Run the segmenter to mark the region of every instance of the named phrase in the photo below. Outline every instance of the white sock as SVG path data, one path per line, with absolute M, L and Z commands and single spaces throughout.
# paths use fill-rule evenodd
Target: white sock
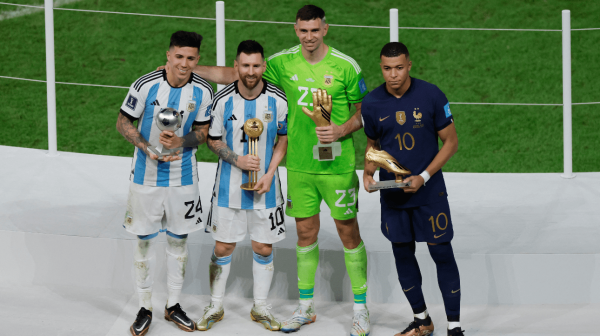
M 419 319 L 423 319 L 427 318 L 428 314 L 428 311 L 426 310 L 423 312 L 418 314 L 414 314 L 414 317 Z
M 455 322 L 456 321 L 452 322 L 448 322 L 448 330 L 451 330 L 455 328 L 460 327 L 460 322 Z
M 231 265 L 232 255 L 223 257 L 218 257 L 213 253 L 209 267 L 210 280 L 211 292 L 211 300 L 214 305 L 222 306 L 225 292 L 227 279 L 230 272 Z
M 135 241 L 134 254 L 134 270 L 136 283 L 136 287 L 138 294 L 139 304 L 140 308 L 143 307 L 152 312 L 152 289 L 155 267 L 155 256 L 153 238 L 145 240 L 139 238 Z
M 358 311 L 367 309 L 366 304 L 354 303 L 353 310 L 354 311 Z
M 313 299 L 311 298 L 309 299 L 303 299 L 299 300 L 301 305 L 302 305 L 307 308 L 313 304 Z
M 274 272 L 273 257 L 273 252 L 268 256 L 263 256 L 253 252 L 253 273 L 254 285 L 253 289 L 254 299 L 254 303 L 256 306 L 265 305 L 272 281 Z
M 168 293 L 167 308 L 170 308 L 180 302 L 180 295 L 182 290 L 188 257 L 187 242 L 187 238 L 177 238 L 167 235 L 166 263 L 167 265 L 167 285 Z

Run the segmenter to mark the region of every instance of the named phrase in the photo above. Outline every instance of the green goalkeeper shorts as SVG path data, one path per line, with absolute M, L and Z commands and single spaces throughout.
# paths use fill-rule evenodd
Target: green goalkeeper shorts
M 311 174 L 287 170 L 287 191 L 286 214 L 291 217 L 302 218 L 310 217 L 320 212 L 320 204 L 323 199 L 331 210 L 331 215 L 334 219 L 343 220 L 351 219 L 356 217 L 358 210 L 358 199 L 359 183 L 357 173 L 353 172 L 342 174 Z

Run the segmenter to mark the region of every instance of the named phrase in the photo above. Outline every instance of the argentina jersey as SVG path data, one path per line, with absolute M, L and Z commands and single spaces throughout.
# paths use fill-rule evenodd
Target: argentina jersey
M 271 162 L 276 135 L 287 135 L 287 114 L 288 110 L 286 97 L 283 91 L 268 83 L 263 78 L 264 88 L 260 95 L 255 100 L 247 100 L 240 95 L 237 87 L 238 81 L 234 82 L 218 92 L 213 102 L 209 135 L 210 139 L 220 139 L 239 156 L 248 155 L 248 138 L 242 129 L 246 119 L 259 118 L 263 123 L 263 132 L 258 139 L 258 151 L 260 159 L 260 170 L 258 174 L 258 180 L 266 173 Z M 270 191 L 262 195 L 255 192 L 242 190 L 239 186 L 249 181 L 248 172 L 219 159 L 212 202 L 217 202 L 218 206 L 244 210 L 273 208 L 283 204 L 283 200 L 278 171 L 276 170 L 271 185 Z
M 121 108 L 121 112 L 139 120 L 137 128 L 141 135 L 152 145 L 156 147 L 159 143 L 159 136 L 161 132 L 156 125 L 154 117 L 162 108 L 169 107 L 176 109 L 182 114 L 182 127 L 176 132 L 177 136 L 182 137 L 191 132 L 194 124 L 208 124 L 210 120 L 210 112 L 213 96 L 213 89 L 209 83 L 194 73 L 183 87 L 175 88 L 168 83 L 165 70 L 152 72 L 141 77 L 131 85 L 129 92 Z M 131 180 L 136 184 L 161 187 L 190 185 L 196 182 L 198 177 L 196 159 L 195 155 L 197 148 L 187 147 L 183 149 L 183 153 L 179 153 L 180 160 L 169 162 L 153 160 L 136 146 L 131 169 Z

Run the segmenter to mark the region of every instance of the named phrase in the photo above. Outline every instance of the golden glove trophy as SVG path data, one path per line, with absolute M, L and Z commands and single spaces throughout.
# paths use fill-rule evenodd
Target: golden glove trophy
M 249 154 L 254 156 L 258 156 L 258 137 L 262 134 L 263 130 L 263 124 L 261 120 L 257 118 L 248 119 L 244 124 L 243 130 L 248 137 L 248 148 Z M 258 172 L 256 171 L 248 171 L 249 178 L 249 182 L 245 183 L 240 186 L 241 189 L 249 191 L 253 191 L 258 179 L 257 180 Z
M 385 151 L 381 150 L 375 150 L 372 146 L 367 152 L 365 156 L 365 161 L 372 163 L 377 166 L 384 169 L 391 173 L 394 173 L 396 178 L 393 180 L 378 182 L 369 186 L 369 190 L 376 190 L 394 188 L 400 188 L 410 186 L 410 183 L 402 183 L 403 176 L 411 174 L 411 171 L 399 164 L 395 158 Z
M 302 111 L 315 122 L 317 127 L 326 126 L 330 126 L 332 106 L 332 96 L 327 94 L 326 90 L 318 89 L 312 93 L 313 97 L 313 111 L 310 111 L 307 107 L 302 107 Z M 336 157 L 341 155 L 341 143 L 336 141 L 332 143 L 326 144 L 319 143 L 313 147 L 313 158 L 322 161 L 333 161 Z

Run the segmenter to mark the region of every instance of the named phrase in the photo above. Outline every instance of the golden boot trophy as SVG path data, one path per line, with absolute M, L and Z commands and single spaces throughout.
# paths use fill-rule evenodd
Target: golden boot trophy
M 411 171 L 399 164 L 395 158 L 385 151 L 381 150 L 375 150 L 372 146 L 367 152 L 365 156 L 365 161 L 373 164 L 390 172 L 395 174 L 395 180 L 392 180 L 379 182 L 369 186 L 369 190 L 376 190 L 394 188 L 402 188 L 410 185 L 410 183 L 402 183 L 403 177 L 411 174 Z
M 317 127 L 328 126 L 331 124 L 332 101 L 332 96 L 327 94 L 327 90 L 318 89 L 312 93 L 313 97 L 313 112 L 306 107 L 302 107 L 302 111 L 315 122 Z M 341 143 L 336 141 L 336 142 L 325 144 L 320 143 L 313 147 L 313 158 L 322 161 L 333 161 L 337 156 L 341 155 Z
M 257 118 L 253 118 L 248 120 L 244 123 L 244 131 L 248 137 L 248 150 L 249 154 L 254 156 L 258 156 L 258 137 L 262 134 L 263 130 L 263 124 L 261 120 Z M 249 191 L 254 191 L 254 188 L 258 180 L 258 171 L 248 171 L 249 178 L 249 182 L 245 183 L 240 186 L 241 189 Z

